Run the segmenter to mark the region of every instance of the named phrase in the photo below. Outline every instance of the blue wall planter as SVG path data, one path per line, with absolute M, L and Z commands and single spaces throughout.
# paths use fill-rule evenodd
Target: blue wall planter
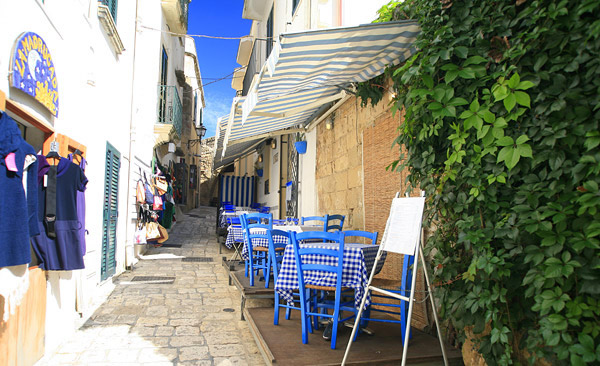
M 295 143 L 295 147 L 298 153 L 301 154 L 305 154 L 307 150 L 307 142 L 305 141 L 298 141 L 296 142 Z
M 256 169 L 256 173 L 258 177 L 262 177 L 263 175 L 263 169 Z

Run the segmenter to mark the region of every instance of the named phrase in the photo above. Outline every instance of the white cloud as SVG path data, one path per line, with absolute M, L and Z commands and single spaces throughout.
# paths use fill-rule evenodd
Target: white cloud
M 233 95 L 229 96 L 216 94 L 212 94 L 209 92 L 205 94 L 206 101 L 206 105 L 205 109 L 203 113 L 203 123 L 207 130 L 206 137 L 210 137 L 215 136 L 217 123 L 218 118 L 228 114 L 230 112 L 231 104 L 233 100 Z

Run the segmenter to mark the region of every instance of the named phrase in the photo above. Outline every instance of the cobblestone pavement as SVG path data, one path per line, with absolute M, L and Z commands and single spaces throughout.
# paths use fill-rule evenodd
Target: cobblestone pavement
M 46 355 L 36 366 L 57 365 L 219 365 L 261 365 L 265 364 L 245 321 L 240 321 L 240 296 L 235 287 L 228 285 L 228 277 L 221 263 L 215 232 L 215 208 L 203 207 L 190 211 L 171 231 L 168 243 L 182 244 L 182 248 L 151 248 L 135 266 L 115 279 L 116 287 L 109 297 L 69 340 L 65 340 L 53 355 Z M 131 281 L 137 276 L 175 277 L 173 284 L 141 283 Z M 199 257 L 212 258 L 213 262 L 182 262 L 181 257 Z

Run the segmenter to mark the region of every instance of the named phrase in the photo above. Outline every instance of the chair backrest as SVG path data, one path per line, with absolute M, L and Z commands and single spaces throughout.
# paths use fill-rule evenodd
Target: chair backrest
M 241 224 L 241 219 L 238 217 L 228 217 L 227 219 L 227 223 L 231 225 L 235 225 L 240 226 Z
M 337 215 L 327 215 L 327 222 L 325 231 L 342 231 L 345 217 L 344 215 L 340 215 L 336 214 Z M 334 222 L 337 221 L 339 222 Z
M 265 214 L 270 212 L 270 207 L 266 206 L 263 206 L 258 208 L 259 213 L 265 213 Z
M 249 254 L 252 250 L 252 245 L 253 239 L 268 239 L 270 235 L 269 233 L 272 228 L 273 223 L 272 214 L 256 213 L 250 213 L 241 215 L 241 220 L 242 226 L 248 247 Z M 253 229 L 265 229 L 263 230 L 255 230 Z
M 258 209 L 262 206 L 258 203 L 252 203 L 250 206 L 251 209 Z
M 350 243 L 358 243 L 352 238 L 363 238 L 367 239 L 365 244 L 377 244 L 378 232 L 373 232 L 357 230 L 346 230 L 342 232 L 345 234 L 345 242 Z
M 290 241 L 289 231 L 280 230 L 274 229 L 269 231 L 268 239 L 269 241 L 269 254 L 273 268 L 274 281 L 277 281 L 280 268 L 284 253 L 284 249 L 279 251 L 277 249 L 281 248 L 285 248 Z M 275 242 L 275 236 L 281 236 L 287 238 L 286 243 Z
M 307 221 L 317 221 L 322 222 L 323 226 L 323 231 L 327 231 L 326 228 L 327 223 L 328 219 L 328 215 L 324 215 L 326 216 L 311 216 L 301 217 L 301 225 L 305 225 Z
M 298 279 L 301 289 L 304 285 L 304 276 L 306 271 L 320 271 L 334 273 L 336 274 L 336 290 L 338 295 L 341 289 L 343 265 L 344 241 L 344 232 L 333 232 L 309 231 L 300 233 L 290 232 L 290 237 L 294 250 L 294 254 L 297 267 Z M 312 241 L 314 240 L 328 242 L 322 246 L 332 246 L 328 248 L 313 246 L 300 247 L 303 241 Z M 330 257 L 330 261 L 319 260 L 319 263 L 310 263 L 309 258 L 314 258 L 315 255 Z
M 235 206 L 231 204 L 225 204 L 223 207 L 224 211 L 227 212 L 235 212 Z

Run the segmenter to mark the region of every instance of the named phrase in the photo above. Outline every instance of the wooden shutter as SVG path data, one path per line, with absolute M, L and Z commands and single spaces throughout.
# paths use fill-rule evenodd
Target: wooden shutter
M 102 0 L 102 4 L 107 6 L 112 16 L 115 23 L 116 25 L 117 17 L 117 0 Z
M 120 154 L 111 144 L 107 143 L 105 170 L 104 191 L 103 216 L 102 262 L 101 265 L 101 279 L 104 280 L 115 274 L 116 268 L 116 251 L 118 211 L 118 190 L 119 180 Z

